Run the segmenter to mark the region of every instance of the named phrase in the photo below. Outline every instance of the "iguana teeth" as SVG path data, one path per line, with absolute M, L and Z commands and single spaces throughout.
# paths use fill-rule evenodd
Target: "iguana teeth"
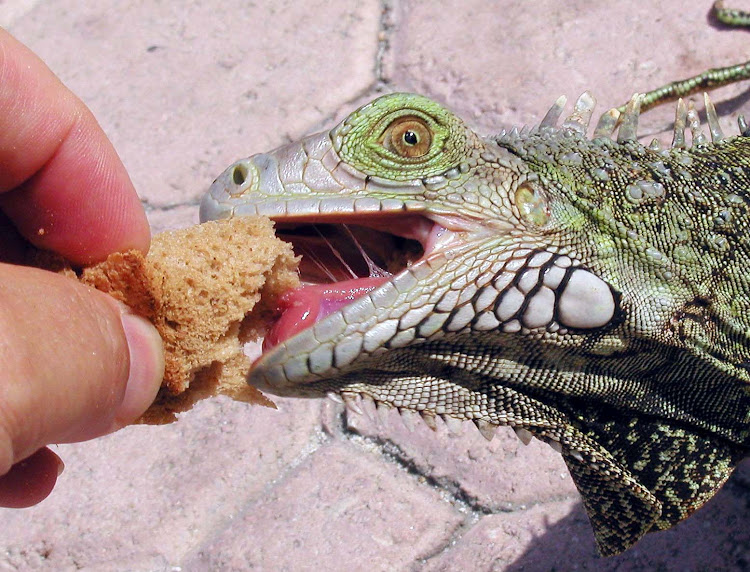
M 336 403 L 340 404 L 344 404 L 344 401 L 340 395 L 332 391 L 326 394 L 327 398 Z
M 380 420 L 383 424 L 387 424 L 389 421 L 389 415 L 391 408 L 387 403 L 380 401 L 376 401 L 375 404 L 377 415 Z
M 558 453 L 562 453 L 563 449 L 562 445 L 560 442 L 553 439 L 550 439 L 547 443 L 552 449 Z
M 412 410 L 403 408 L 405 409 L 399 409 L 400 417 L 404 425 L 409 432 L 412 433 L 416 430 L 416 421 L 419 417 L 418 413 Z
M 496 433 L 498 426 L 487 421 L 482 419 L 473 419 L 474 423 L 483 437 L 488 441 L 491 441 L 494 437 Z
M 743 137 L 747 137 L 750 133 L 748 130 L 748 125 L 744 115 L 738 115 L 738 126 L 740 133 Z
M 359 402 L 361 410 L 366 417 L 370 420 L 376 423 L 378 416 L 377 407 L 377 403 L 370 395 L 364 394 L 360 394 L 359 398 Z
M 580 462 L 584 462 L 584 458 L 580 450 L 570 449 L 568 452 L 568 454 Z
M 457 436 L 463 434 L 465 425 L 462 420 L 452 416 L 448 415 L 443 415 L 442 418 L 448 429 L 450 433 Z
M 342 398 L 348 410 L 359 415 L 364 415 L 364 413 L 358 402 L 358 398 L 351 394 L 343 393 Z
M 433 431 L 437 431 L 438 426 L 437 425 L 436 417 L 434 414 L 424 411 L 420 412 L 422 419 L 427 426 Z
M 533 438 L 533 434 L 525 428 L 521 427 L 512 427 L 515 433 L 521 442 L 525 445 L 529 445 L 529 444 Z

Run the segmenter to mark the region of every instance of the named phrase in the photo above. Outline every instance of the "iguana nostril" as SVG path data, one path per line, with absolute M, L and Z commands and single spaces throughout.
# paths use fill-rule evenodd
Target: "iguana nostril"
M 247 179 L 248 173 L 247 169 L 243 164 L 239 164 L 234 167 L 232 174 L 232 179 L 235 184 L 239 186 L 244 184 Z

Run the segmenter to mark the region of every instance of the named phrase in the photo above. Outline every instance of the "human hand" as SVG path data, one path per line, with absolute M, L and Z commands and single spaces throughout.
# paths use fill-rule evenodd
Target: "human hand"
M 0 506 L 19 507 L 34 505 L 48 495 L 64 465 L 46 444 L 87 440 L 114 431 L 135 420 L 153 401 L 163 375 L 163 357 L 160 338 L 153 327 L 108 296 L 55 273 L 0 262 Z M 148 223 L 131 181 L 111 144 L 89 110 L 75 97 L 34 54 L 0 28 L 0 261 L 14 261 L 26 242 L 62 255 L 76 265 L 101 261 L 111 252 L 132 249 L 147 250 L 150 238 Z

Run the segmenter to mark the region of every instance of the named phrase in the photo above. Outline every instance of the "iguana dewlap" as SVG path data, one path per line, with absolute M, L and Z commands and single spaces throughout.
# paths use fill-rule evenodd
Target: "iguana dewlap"
M 511 425 L 525 441 L 533 435 L 560 451 L 582 496 L 603 555 L 624 550 L 647 532 L 670 527 L 693 512 L 717 491 L 750 445 L 750 232 L 750 137 L 721 135 L 713 106 L 707 105 L 712 138 L 702 135 L 695 111 L 678 104 L 674 147 L 643 146 L 636 139 L 639 99 L 635 97 L 624 114 L 616 141 L 611 138 L 616 114 L 605 115 L 593 140 L 586 135 L 595 101 L 584 93 L 570 117 L 558 125 L 563 103 L 559 101 L 539 126 L 483 139 L 443 106 L 419 95 L 390 93 L 354 112 L 334 129 L 235 163 L 216 180 L 201 207 L 202 220 L 254 214 L 269 215 L 303 258 L 302 279 L 311 285 L 285 294 L 284 311 L 248 381 L 273 394 L 316 397 L 332 392 L 348 397 L 364 395 L 381 405 L 418 411 L 428 422 L 436 417 L 473 421 L 488 436 L 499 425 Z

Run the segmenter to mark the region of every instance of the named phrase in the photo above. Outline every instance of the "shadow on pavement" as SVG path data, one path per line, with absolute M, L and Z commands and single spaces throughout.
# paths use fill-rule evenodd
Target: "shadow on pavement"
M 746 460 L 737 470 L 720 492 L 700 510 L 676 527 L 664 532 L 649 534 L 634 547 L 617 557 L 603 559 L 597 556 L 592 534 L 582 504 L 563 519 L 553 525 L 531 545 L 531 547 L 506 569 L 515 572 L 582 570 L 611 571 L 648 570 L 671 571 L 724 570 L 750 570 L 750 462 Z

